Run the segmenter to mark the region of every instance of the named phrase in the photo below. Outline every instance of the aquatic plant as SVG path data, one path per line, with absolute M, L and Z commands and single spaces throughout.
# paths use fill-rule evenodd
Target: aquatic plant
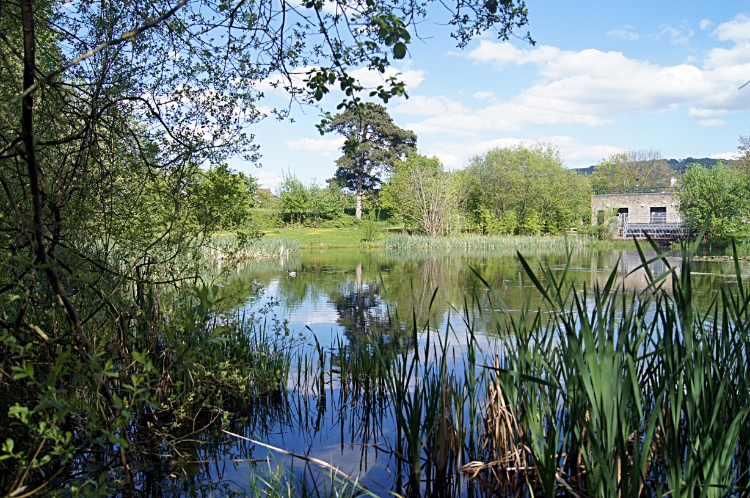
M 297 254 L 300 248 L 298 242 L 287 237 L 263 237 L 256 239 L 248 239 L 232 234 L 221 234 L 211 237 L 210 243 L 204 250 L 204 254 L 207 259 L 223 261 L 227 260 L 236 261 L 272 257 L 286 257 L 292 254 Z
M 568 248 L 584 246 L 596 239 L 592 237 L 584 236 L 573 237 L 553 236 L 469 236 L 444 237 L 414 236 L 399 234 L 393 234 L 385 238 L 382 242 L 383 247 L 393 250 L 402 251 L 416 251 L 450 249 L 512 250 L 517 249 L 557 249 L 564 250 Z
M 375 347 L 397 433 L 393 456 L 408 469 L 409 483 L 403 491 L 414 496 L 438 482 L 450 482 L 457 470 L 482 486 L 500 494 L 598 496 L 738 496 L 748 493 L 750 433 L 750 380 L 747 367 L 750 295 L 745 288 L 735 247 L 736 292 L 724 287 L 709 308 L 698 313 L 693 306 L 690 260 L 698 245 L 684 246 L 681 263 L 673 267 L 653 241 L 654 257 L 648 259 L 638 245 L 649 286 L 642 292 L 630 294 L 616 288 L 616 270 L 602 286 L 587 287 L 569 279 L 567 266 L 560 275 L 547 267 L 535 272 L 519 253 L 526 279 L 544 299 L 544 307 L 532 310 L 529 292 L 520 314 L 483 316 L 478 323 L 468 311 L 465 319 L 470 336 L 480 329 L 494 328 L 501 339 L 496 351 L 479 352 L 470 338 L 463 362 L 463 372 L 450 369 L 450 324 L 443 335 L 412 318 L 406 335 L 417 348 L 392 356 Z M 670 271 L 654 276 L 648 266 L 663 259 Z M 672 292 L 662 289 L 667 278 L 672 280 Z M 491 287 L 477 274 L 492 297 Z M 504 309 L 498 302 L 489 309 Z

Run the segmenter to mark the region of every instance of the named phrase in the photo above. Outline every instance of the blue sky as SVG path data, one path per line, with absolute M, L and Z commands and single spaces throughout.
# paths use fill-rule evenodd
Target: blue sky
M 529 30 L 537 43 L 535 47 L 521 41 L 500 42 L 490 33 L 473 41 L 464 51 L 456 48 L 445 27 L 428 22 L 420 25 L 421 40 L 413 38 L 407 58 L 396 66 L 408 86 L 409 99 L 394 99 L 386 107 L 397 125 L 417 132 L 419 152 L 438 156 L 449 170 L 464 167 L 468 159 L 489 149 L 524 142 L 544 141 L 558 146 L 567 167 L 584 167 L 623 149 L 659 148 L 665 158 L 728 156 L 736 152 L 739 134 L 750 135 L 750 85 L 738 91 L 738 87 L 750 79 L 750 0 L 713 2 L 659 0 L 622 2 L 529 0 Z M 287 170 L 307 182 L 315 179 L 321 184 L 333 175 L 342 139 L 333 135 L 320 136 L 314 125 L 320 120 L 317 108 L 295 106 L 292 112 L 295 123 L 273 121 L 270 117 L 250 129 L 260 147 L 262 167 L 232 159 L 229 166 L 259 178 L 263 186 L 274 188 Z M 284 106 L 285 97 L 269 87 L 263 106 Z M 356 73 L 367 86 L 378 84 L 378 76 L 361 70 Z M 333 112 L 341 97 L 335 94 L 324 98 L 322 108 Z

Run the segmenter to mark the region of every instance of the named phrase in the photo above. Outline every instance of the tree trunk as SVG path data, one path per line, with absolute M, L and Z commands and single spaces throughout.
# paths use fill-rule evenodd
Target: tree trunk
M 355 215 L 357 219 L 362 219 L 362 198 L 363 194 L 362 187 L 363 180 L 362 177 L 364 173 L 364 153 L 360 153 L 360 166 L 357 178 L 356 206 L 356 210 Z
M 74 305 L 67 294 L 57 274 L 49 261 L 45 243 L 44 225 L 42 219 L 42 195 L 40 185 L 40 171 L 35 146 L 33 123 L 34 92 L 29 92 L 22 100 L 21 135 L 24 143 L 31 201 L 35 260 L 35 264 L 43 265 L 44 272 L 53 290 L 60 299 L 71 327 L 76 331 L 88 359 L 92 364 L 92 376 L 108 402 L 111 415 L 115 415 L 114 411 L 115 403 L 112 395 L 106 384 L 97 361 L 97 353 L 93 345 L 86 335 Z M 32 0 L 20 1 L 24 45 L 23 72 L 23 89 L 28 89 L 34 84 L 36 65 L 35 66 L 36 48 L 35 23 Z M 125 446 L 121 445 L 122 465 L 127 478 L 127 486 L 124 496 L 133 496 L 133 482 L 125 451 Z M 120 427 L 122 437 L 128 441 L 131 449 L 130 437 L 126 426 L 123 422 Z

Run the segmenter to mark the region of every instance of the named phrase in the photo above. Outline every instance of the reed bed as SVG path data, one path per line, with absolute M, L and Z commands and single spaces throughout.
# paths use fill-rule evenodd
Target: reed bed
M 692 251 L 685 246 L 680 270 L 676 268 L 657 278 L 650 273 L 647 264 L 666 257 L 652 244 L 658 255 L 649 261 L 640 253 L 651 286 L 640 294 L 628 296 L 614 288 L 615 271 L 603 287 L 582 288 L 544 268 L 537 276 L 521 257 L 528 278 L 546 300 L 546 319 L 526 307 L 519 318 L 495 326 L 504 333 L 503 350 L 488 367 L 488 398 L 485 404 L 482 465 L 494 475 L 496 488 L 553 496 L 560 493 L 593 496 L 738 496 L 748 494 L 750 428 L 746 422 L 750 406 L 750 389 L 747 364 L 750 295 L 745 290 L 735 248 L 736 293 L 724 288 L 707 311 L 699 313 L 693 309 L 690 261 Z M 660 290 L 665 278 L 672 278 L 673 294 Z
M 383 390 L 397 435 L 390 448 L 397 463 L 405 469 L 406 482 L 397 481 L 400 495 L 456 496 L 464 485 L 489 496 L 695 496 L 708 497 L 745 496 L 750 492 L 750 373 L 747 354 L 750 335 L 750 293 L 746 290 L 735 247 L 736 287 L 722 288 L 708 309 L 697 311 L 693 306 L 690 261 L 698 245 L 684 246 L 681 263 L 673 267 L 652 241 L 656 256 L 648 260 L 638 245 L 649 284 L 647 290 L 631 295 L 615 287 L 617 272 L 613 271 L 604 285 L 590 288 L 569 279 L 567 266 L 561 274 L 544 267 L 534 271 L 519 253 L 526 280 L 544 299 L 543 308 L 531 309 L 530 292 L 520 313 L 512 315 L 472 313 L 480 296 L 465 304 L 464 320 L 470 335 L 458 361 L 450 342 L 452 326 L 441 333 L 413 318 L 406 332 L 394 331 L 388 347 L 376 339 L 367 344 L 368 354 L 340 352 L 316 366 L 358 391 Z M 493 351 L 480 351 L 474 333 L 494 329 L 501 338 Z M 657 278 L 647 267 L 660 259 L 671 268 Z M 672 279 L 672 292 L 661 289 L 667 278 Z M 490 296 L 494 293 L 477 273 Z M 491 309 L 505 309 L 499 301 Z
M 559 236 L 476 236 L 442 237 L 414 236 L 399 234 L 394 234 L 386 237 L 382 242 L 383 247 L 397 251 L 414 251 L 458 249 L 504 250 L 555 249 L 564 250 L 575 247 L 580 247 L 596 241 L 594 237 L 584 236 L 569 237 Z
M 233 234 L 213 235 L 208 246 L 204 251 L 207 259 L 221 261 L 255 259 L 274 257 L 287 257 L 293 254 L 298 254 L 300 249 L 298 242 L 288 237 L 262 237 L 258 239 L 244 239 Z
M 265 320 L 264 315 L 226 316 L 212 313 L 221 297 L 218 288 L 204 289 L 165 319 L 159 331 L 136 328 L 128 331 L 128 344 L 110 344 L 132 353 L 133 363 L 119 368 L 144 379 L 164 410 L 157 427 L 132 436 L 176 444 L 180 437 L 166 434 L 187 423 L 206 427 L 231 411 L 261 418 L 266 429 L 273 418 L 292 416 L 285 399 L 289 392 L 318 398 L 316 403 L 303 405 L 317 412 L 312 430 L 316 432 L 328 397 L 337 393 L 336 409 L 362 421 L 351 429 L 350 440 L 391 452 L 395 482 L 390 490 L 362 486 L 354 479 L 324 479 L 307 469 L 303 475 L 279 468 L 255 468 L 244 492 L 252 496 L 354 496 L 389 493 L 404 496 L 438 496 L 709 497 L 746 496 L 750 491 L 750 372 L 747 353 L 750 334 L 750 295 L 743 281 L 737 250 L 733 247 L 737 284 L 720 290 L 708 308 L 698 311 L 694 306 L 690 264 L 698 245 L 683 246 L 682 260 L 675 268 L 654 243 L 655 256 L 649 259 L 638 246 L 649 287 L 633 294 L 616 288 L 617 270 L 613 271 L 604 285 L 590 288 L 571 279 L 568 270 L 533 269 L 519 253 L 526 293 L 521 312 L 482 314 L 481 309 L 507 309 L 477 271 L 478 290 L 466 299 L 461 316 L 467 335 L 456 348 L 451 341 L 458 334 L 449 321 L 441 332 L 428 321 L 419 324 L 415 311 L 406 323 L 396 315 L 390 317 L 390 334 L 363 333 L 325 348 L 316 342 L 314 353 L 295 348 L 282 324 Z M 140 307 L 147 315 L 158 312 L 158 301 L 144 293 Z M 476 337 L 493 333 L 498 337 L 495 347 L 482 349 Z M 662 259 L 670 270 L 655 277 L 648 265 Z M 170 366 L 171 357 L 186 357 L 185 368 Z M 543 296 L 543 306 L 531 308 L 532 292 Z M 393 424 L 395 436 L 385 436 L 387 424 Z M 671 292 L 664 290 L 666 279 L 672 279 Z M 489 298 L 492 305 L 480 307 Z

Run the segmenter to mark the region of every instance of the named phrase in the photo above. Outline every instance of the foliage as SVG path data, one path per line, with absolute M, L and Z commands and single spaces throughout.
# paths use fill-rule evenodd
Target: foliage
M 354 216 L 346 215 L 330 220 L 324 221 L 321 225 L 321 227 L 326 228 L 352 228 L 356 226 L 361 223 L 361 220 L 357 220 Z
M 675 176 L 675 172 L 667 160 L 661 158 L 661 152 L 657 149 L 649 149 L 647 150 L 628 150 L 614 154 L 608 158 L 602 160 L 594 167 L 594 171 L 591 176 L 591 186 L 596 187 L 630 187 L 638 185 L 648 187 L 671 186 L 671 177 Z
M 294 222 L 307 224 L 321 220 L 334 220 L 342 215 L 340 196 L 334 190 L 335 186 L 322 189 L 314 180 L 306 186 L 294 176 L 288 174 L 283 177 L 278 189 L 279 202 L 282 218 Z
M 689 166 L 683 178 L 677 196 L 680 203 L 679 210 L 687 216 L 694 216 L 699 224 L 709 219 L 707 235 L 711 237 L 727 236 L 745 224 L 750 216 L 750 178 L 744 177 L 734 168 L 721 164 L 709 169 L 697 164 Z
M 259 230 L 266 230 L 280 228 L 285 226 L 285 223 L 279 207 L 275 206 L 270 208 L 254 208 L 250 210 L 250 215 L 255 226 L 257 226 Z
M 308 188 L 310 195 L 310 216 L 315 219 L 331 220 L 337 218 L 342 215 L 343 211 L 341 207 L 341 199 L 339 194 L 331 188 L 322 188 L 313 181 Z
M 257 179 L 246 175 L 241 172 L 234 172 L 224 164 L 200 173 L 192 193 L 198 201 L 196 203 L 196 216 L 199 221 L 199 226 L 210 227 L 214 230 L 237 231 L 248 234 L 253 238 L 258 238 L 257 229 L 253 226 L 250 210 L 255 202 L 253 197 L 258 187 Z
M 107 459 L 122 459 L 137 468 L 135 448 L 159 441 L 176 444 L 180 426 L 199 427 L 209 424 L 233 403 L 246 398 L 276 392 L 285 385 L 290 365 L 289 330 L 255 318 L 227 317 L 219 322 L 214 312 L 223 298 L 218 287 L 198 289 L 192 299 L 181 300 L 168 309 L 152 291 L 142 297 L 140 312 L 149 314 L 150 322 L 136 321 L 121 324 L 116 338 L 111 335 L 97 345 L 99 356 L 108 356 L 99 374 L 113 382 L 110 401 L 103 393 L 89 390 L 81 380 L 90 375 L 91 363 L 79 360 L 69 346 L 59 350 L 54 364 L 47 368 L 37 362 L 45 350 L 45 341 L 27 337 L 27 344 L 19 344 L 6 329 L 0 337 L 5 347 L 14 352 L 23 352 L 27 359 L 12 368 L 14 379 L 22 382 L 27 393 L 37 393 L 38 403 L 24 405 L 18 396 L 9 410 L 11 424 L 3 430 L 6 450 L 1 458 L 15 458 L 17 472 L 3 474 L 0 483 L 6 492 L 53 479 L 69 467 L 77 468 L 81 458 L 88 460 L 91 453 L 108 455 Z M 99 489 L 110 469 L 107 464 L 91 467 L 91 486 Z M 106 409 L 114 401 L 118 414 L 115 425 L 110 429 Z M 46 467 L 57 469 L 40 479 L 36 472 Z M 53 339 L 60 334 L 48 327 Z M 38 457 L 26 452 L 30 448 L 36 450 Z M 131 470 L 122 479 L 132 480 Z M 24 452 L 11 455 L 13 448 Z
M 383 106 L 373 105 L 362 108 L 357 107 L 349 108 L 332 118 L 326 131 L 338 133 L 345 136 L 344 155 L 337 160 L 337 168 L 334 179 L 356 194 L 356 218 L 362 219 L 362 198 L 363 192 L 377 188 L 381 182 L 380 176 L 383 171 L 389 171 L 399 159 L 405 158 L 407 154 L 416 151 L 417 136 L 411 131 L 402 129 L 395 125 Z
M 592 289 L 572 280 L 570 259 L 563 269 L 544 267 L 535 272 L 524 257 L 517 255 L 524 271 L 523 280 L 543 299 L 541 307 L 534 309 L 529 296 L 514 315 L 498 314 L 483 319 L 482 326 L 496 330 L 502 346 L 481 358 L 474 336 L 480 325 L 467 319 L 463 365 L 453 360 L 448 327 L 443 338 L 432 323 L 411 319 L 406 333 L 391 332 L 403 348 L 406 336 L 416 347 L 413 354 L 393 357 L 376 347 L 397 428 L 397 450 L 409 467 L 411 489 L 417 489 L 424 473 L 448 482 L 452 472 L 467 472 L 503 495 L 574 495 L 602 497 L 623 496 L 745 496 L 749 463 L 743 450 L 750 444 L 748 378 L 745 361 L 750 298 L 742 282 L 742 271 L 735 256 L 736 288 L 724 287 L 706 314 L 696 313 L 690 267 L 694 249 L 683 246 L 683 255 L 678 267 L 672 266 L 654 243 L 655 258 L 647 259 L 638 245 L 648 287 L 641 293 L 626 295 L 617 290 L 618 267 L 613 269 L 606 281 Z M 659 276 L 652 274 L 647 265 L 662 260 L 670 270 Z M 490 309 L 508 308 L 489 287 Z M 477 269 L 476 276 L 485 288 L 489 286 Z M 461 314 L 470 316 L 469 304 Z M 413 382 L 417 371 L 421 382 Z
M 279 185 L 278 192 L 279 202 L 283 215 L 293 223 L 296 222 L 301 223 L 303 218 L 309 213 L 310 195 L 308 190 L 303 183 L 294 176 L 286 174 Z
M 393 59 L 403 59 L 413 29 L 438 2 L 352 1 L 306 1 L 301 5 L 269 1 L 253 2 L 137 0 L 126 2 L 52 2 L 3 2 L 0 20 L 0 97 L 2 110 L 0 156 L 0 353 L 2 360 L 0 398 L 17 400 L 7 413 L 13 420 L 13 445 L 6 441 L 2 464 L 23 472 L 0 472 L 0 492 L 31 495 L 22 487 L 49 482 L 70 467 L 83 468 L 91 454 L 106 455 L 103 466 L 93 472 L 103 480 L 85 484 L 85 491 L 107 492 L 107 479 L 121 482 L 126 496 L 137 493 L 132 473 L 145 445 L 170 436 L 152 431 L 159 420 L 183 420 L 205 409 L 220 413 L 226 397 L 257 394 L 259 374 L 280 385 L 284 374 L 266 337 L 261 340 L 259 357 L 245 335 L 209 318 L 206 293 L 194 297 L 200 304 L 177 311 L 161 300 L 166 288 L 193 287 L 207 264 L 204 256 L 213 230 L 246 224 L 242 181 L 221 166 L 231 156 L 254 162 L 259 157 L 249 127 L 261 120 L 259 81 L 285 89 L 293 100 L 318 103 L 333 87 L 342 89 L 346 106 L 359 107 L 364 89 L 349 71 L 363 66 L 383 75 Z M 471 0 L 448 17 L 460 47 L 476 35 L 495 26 L 504 40 L 527 22 L 524 3 Z M 391 77 L 370 96 L 385 100 L 406 93 L 403 83 Z M 278 118 L 288 117 L 288 109 L 273 109 Z
M 497 463 L 494 472 L 501 475 L 521 462 L 534 467 L 534 474 L 517 474 L 506 482 L 506 491 L 520 488 L 531 475 L 547 497 L 568 489 L 587 496 L 648 495 L 690 496 L 702 490 L 705 496 L 739 495 L 745 486 L 747 462 L 738 450 L 748 444 L 749 433 L 745 428 L 750 406 L 745 388 L 748 380 L 742 361 L 747 350 L 747 338 L 739 331 L 746 326 L 748 297 L 741 284 L 733 296 L 724 288 L 715 307 L 707 316 L 695 314 L 690 269 L 692 250 L 684 247 L 681 265 L 656 278 L 646 269 L 649 286 L 644 293 L 626 299 L 615 290 L 616 268 L 604 285 L 578 293 L 566 278 L 567 270 L 556 276 L 549 267 L 537 274 L 521 259 L 527 277 L 547 301 L 541 310 L 553 313 L 547 321 L 539 320 L 539 314 L 525 306 L 521 316 L 500 333 L 509 353 L 499 357 L 492 368 L 493 398 L 487 403 L 489 420 L 484 447 L 493 448 L 483 459 Z M 648 262 L 639 247 L 643 265 L 667 258 L 654 247 L 658 254 Z M 675 293 L 659 289 L 670 279 Z M 736 263 L 736 276 L 741 283 L 741 269 Z M 520 450 L 523 455 L 517 459 L 510 455 Z
M 361 220 L 360 224 L 362 232 L 363 240 L 371 243 L 377 240 L 381 232 L 381 230 L 376 219 L 375 213 L 371 211 L 370 213 Z
M 590 190 L 587 178 L 565 168 L 558 150 L 547 144 L 537 144 L 530 146 L 522 144 L 513 147 L 492 149 L 483 155 L 473 157 L 465 173 L 462 177 L 467 186 L 469 198 L 468 202 L 469 212 L 473 215 L 472 224 L 481 232 L 490 234 L 497 233 L 557 233 L 566 228 L 580 223 L 590 213 Z
M 211 237 L 210 245 L 204 249 L 204 257 L 209 261 L 214 260 L 230 262 L 272 257 L 283 257 L 299 253 L 299 243 L 295 240 L 285 236 L 277 237 L 270 237 L 262 236 L 256 239 L 249 240 L 233 234 L 231 235 L 215 235 Z
M 740 144 L 738 147 L 739 157 L 738 161 L 739 165 L 739 169 L 743 171 L 745 176 L 750 176 L 750 135 L 746 136 L 740 135 L 739 140 Z
M 396 164 L 392 175 L 380 194 L 383 206 L 397 212 L 403 220 L 407 229 L 434 237 L 456 233 L 460 228 L 460 216 L 465 196 L 462 186 L 455 174 L 444 171 L 439 159 L 435 157 L 431 158 L 413 153 L 406 160 Z

